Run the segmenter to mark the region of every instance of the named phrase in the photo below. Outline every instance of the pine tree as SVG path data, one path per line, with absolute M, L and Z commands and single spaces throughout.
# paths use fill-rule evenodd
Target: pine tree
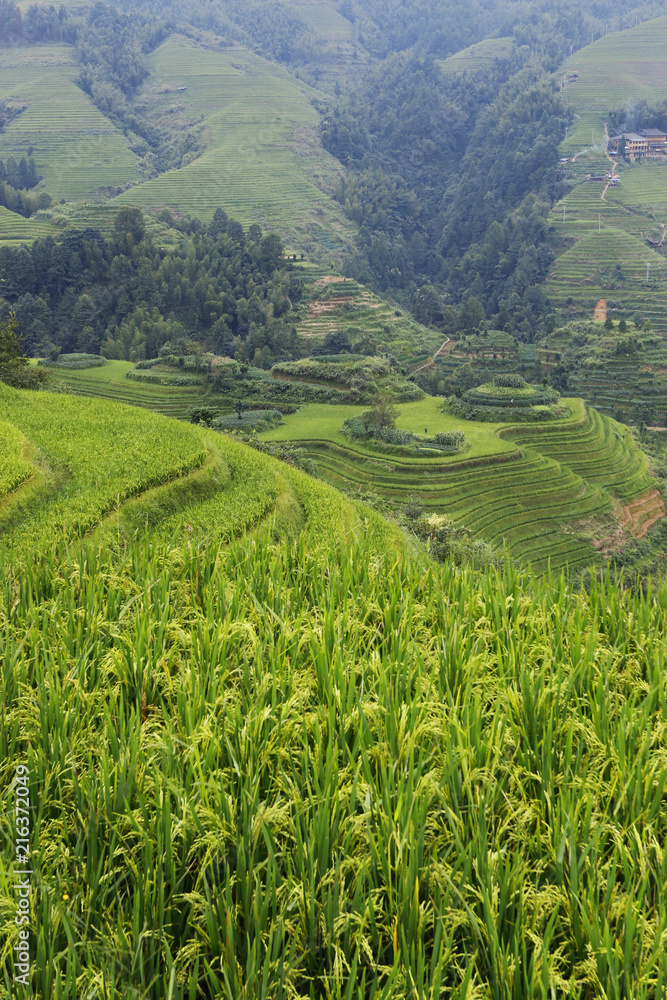
M 36 388 L 45 381 L 46 375 L 43 370 L 32 368 L 27 357 L 22 352 L 16 317 L 12 312 L 7 320 L 0 322 L 0 381 L 17 388 Z

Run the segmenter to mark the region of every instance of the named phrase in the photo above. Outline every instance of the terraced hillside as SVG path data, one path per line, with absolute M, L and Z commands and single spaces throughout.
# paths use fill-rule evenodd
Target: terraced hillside
M 661 239 L 667 206 L 667 160 L 643 159 L 641 163 L 627 163 L 606 153 L 606 123 L 610 112 L 629 107 L 628 118 L 632 126 L 632 104 L 644 100 L 657 105 L 663 98 L 667 77 L 663 55 L 667 34 L 667 17 L 658 17 L 635 27 L 599 39 L 567 60 L 556 75 L 564 89 L 564 96 L 575 118 L 560 149 L 569 162 L 562 169 L 572 188 L 563 200 L 555 205 L 549 222 L 573 244 L 562 265 L 556 263 L 556 287 L 550 282 L 548 291 L 565 314 L 592 317 L 590 302 L 594 286 L 598 286 L 599 298 L 615 297 L 626 313 L 635 312 L 638 295 L 633 283 L 615 275 L 600 275 L 600 260 L 591 241 L 599 226 L 607 231 L 606 246 L 631 271 L 639 254 L 638 240 L 644 245 L 640 256 L 657 271 L 664 268 L 664 258 L 646 245 L 646 238 Z M 648 298 L 655 300 L 649 313 L 656 327 L 667 332 L 667 303 L 656 286 L 648 287 Z M 559 268 L 578 274 L 566 308 L 559 289 Z M 621 178 L 618 187 L 608 187 L 606 181 L 587 181 L 587 174 L 602 176 L 613 171 Z M 579 74 L 576 82 L 569 82 L 569 74 Z M 635 239 L 623 238 L 624 233 Z
M 4 48 L 0 50 L 0 99 L 25 109 L 0 135 L 0 158 L 25 156 L 31 146 L 38 173 L 43 176 L 46 189 L 55 200 L 75 201 L 100 196 L 107 189 L 137 182 L 140 178 L 140 160 L 130 149 L 127 139 L 94 105 L 75 83 L 78 72 L 71 47 L 62 45 L 40 45 L 27 48 Z
M 0 425 L 0 557 L 8 551 L 28 553 L 58 539 L 67 542 L 94 531 L 104 532 L 108 541 L 149 528 L 167 538 L 221 541 L 261 524 L 267 518 L 276 518 L 284 527 L 301 525 L 306 521 L 324 526 L 329 518 L 351 524 L 355 521 L 355 509 L 315 480 L 214 432 L 126 406 L 65 395 L 19 392 L 0 384 L 0 404 L 4 418 Z M 378 523 L 379 537 L 391 529 Z
M 584 315 L 592 319 L 596 305 L 601 299 L 613 304 L 609 309 L 617 309 L 629 318 L 636 314 L 652 321 L 654 328 L 667 333 L 667 260 L 639 239 L 619 229 L 604 228 L 584 233 L 570 249 L 556 259 L 546 282 L 546 292 L 563 315 Z
M 21 394 L 0 386 L 0 498 L 7 487 L 1 456 L 19 470 L 0 509 L 0 648 L 2 695 L 0 792 L 16 817 L 16 842 L 31 852 L 27 875 L 22 851 L 6 851 L 0 890 L 7 942 L 0 956 L 0 979 L 5 985 L 25 963 L 26 993 L 40 1000 L 106 995 L 147 1000 L 335 997 L 362 1000 L 492 997 L 660 997 L 667 978 L 663 851 L 667 833 L 667 737 L 663 723 L 667 637 L 667 586 L 622 587 L 603 574 L 583 590 L 559 578 L 535 579 L 509 564 L 485 572 L 433 562 L 374 513 L 299 472 L 224 437 L 131 408 L 45 393 Z M 27 925 L 17 924 L 16 879 L 30 886 Z M 32 447 L 36 481 L 20 484 L 26 444 Z
M 243 49 L 215 50 L 202 48 L 193 41 L 174 34 L 150 56 L 151 76 L 139 98 L 160 126 L 166 129 L 199 122 L 204 152 L 182 169 L 170 171 L 121 195 L 115 203 L 133 204 L 150 209 L 170 208 L 209 221 L 218 206 L 244 223 L 257 223 L 280 232 L 291 248 L 314 252 L 323 247 L 336 251 L 349 244 L 353 228 L 329 194 L 342 168 L 320 146 L 317 129 L 319 117 L 310 100 L 316 94 L 278 67 Z
M 373 353 L 377 349 L 391 353 L 400 361 L 407 364 L 423 361 L 442 344 L 442 337 L 438 332 L 420 325 L 404 310 L 392 306 L 355 281 L 335 275 L 321 275 L 307 287 L 304 296 L 306 314 L 297 325 L 299 335 L 313 341 L 314 347 L 333 334 L 346 334 L 351 343 L 360 345 L 365 353 Z
M 103 367 L 80 370 L 49 369 L 49 382 L 55 386 L 80 395 L 138 406 L 172 417 L 186 418 L 192 408 L 202 403 L 205 392 L 204 386 L 160 386 L 128 379 L 126 374 L 134 369 L 134 363 L 122 361 L 110 361 Z
M 439 64 L 444 71 L 450 73 L 461 73 L 466 72 L 473 73 L 485 70 L 491 66 L 495 60 L 511 58 L 516 50 L 514 39 L 510 37 L 486 39 L 470 46 L 439 62 Z
M 0 205 L 0 246 L 8 246 L 13 247 L 40 237 L 57 234 L 57 230 L 49 221 L 32 218 L 26 218 L 5 208 Z
M 266 433 L 264 439 L 297 439 L 318 464 L 322 478 L 345 491 L 370 490 L 397 504 L 417 500 L 426 510 L 446 514 L 498 548 L 506 542 L 515 558 L 530 563 L 538 572 L 567 565 L 574 569 L 599 562 L 633 537 L 639 537 L 666 512 L 642 453 L 636 446 L 628 429 L 584 406 L 581 400 L 568 400 L 575 414 L 569 419 L 542 425 L 493 425 L 454 420 L 434 411 L 435 400 L 402 406 L 397 426 L 413 430 L 419 416 L 420 430 L 427 419 L 430 433 L 462 428 L 469 437 L 476 426 L 477 444 L 469 453 L 456 458 L 411 460 L 390 454 L 379 454 L 361 445 L 347 444 L 337 432 L 340 422 L 327 408 L 305 408 L 298 418 L 285 417 L 286 426 Z M 492 440 L 505 447 L 489 446 Z
M 618 322 L 609 330 L 599 324 L 575 323 L 556 331 L 537 347 L 537 354 L 542 370 L 566 374 L 569 389 L 576 392 L 602 412 L 629 423 L 637 424 L 641 421 L 648 425 L 664 424 L 667 420 L 667 344 L 663 338 L 636 328 L 630 323 L 625 332 L 620 332 Z

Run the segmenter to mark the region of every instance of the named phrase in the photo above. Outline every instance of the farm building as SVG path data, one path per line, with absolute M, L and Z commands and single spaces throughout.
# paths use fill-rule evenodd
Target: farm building
M 632 155 L 643 154 L 652 151 L 667 151 L 667 133 L 657 129 L 646 129 L 635 132 L 626 132 L 613 137 L 609 141 L 610 150 L 617 152 L 624 140 L 626 153 Z

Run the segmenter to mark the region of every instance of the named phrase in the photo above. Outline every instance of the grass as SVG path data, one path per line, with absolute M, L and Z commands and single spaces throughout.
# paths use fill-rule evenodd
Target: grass
M 188 39 L 173 35 L 149 57 L 151 75 L 142 97 L 159 126 L 167 129 L 184 122 L 201 121 L 203 152 L 196 160 L 178 170 L 170 171 L 121 195 L 116 203 L 187 212 L 207 223 L 218 206 L 245 223 L 257 223 L 280 232 L 291 248 L 314 249 L 317 238 L 334 251 L 349 243 L 353 229 L 334 200 L 322 189 L 331 190 L 340 167 L 323 151 L 317 135 L 319 117 L 309 98 L 315 94 L 281 69 L 243 49 L 220 50 L 205 49 Z
M 458 52 L 438 63 L 445 72 L 457 73 L 470 72 L 479 72 L 491 68 L 495 60 L 511 58 L 515 50 L 514 38 L 508 37 L 486 39 Z
M 125 137 L 93 104 L 75 82 L 78 72 L 71 47 L 62 45 L 42 45 L 23 48 L 5 48 L 0 51 L 0 99 L 27 108 L 20 116 L 14 119 L 0 137 L 0 158 L 25 156 L 29 147 L 33 147 L 38 173 L 44 177 L 44 185 L 54 200 L 78 201 L 100 195 L 102 189 L 125 185 L 139 180 L 139 160 L 131 151 Z
M 400 414 L 396 422 L 397 427 L 422 435 L 426 426 L 431 437 L 434 433 L 463 430 L 471 447 L 465 454 L 465 458 L 478 457 L 513 451 L 512 446 L 497 436 L 496 430 L 503 425 L 477 423 L 457 419 L 441 412 L 442 398 L 426 396 L 423 400 L 399 405 Z M 285 425 L 260 434 L 261 440 L 275 440 L 296 441 L 308 438 L 320 441 L 328 441 L 343 446 L 350 444 L 339 430 L 346 419 L 363 413 L 369 407 L 361 406 L 342 406 L 327 404 L 309 404 L 301 408 L 297 414 L 285 416 Z M 447 461 L 454 462 L 460 459 L 455 454 L 445 459 L 422 459 L 423 463 Z M 363 450 L 363 445 L 357 443 L 353 447 Z
M 41 1000 L 97 995 L 109 1000 L 187 1000 L 199 996 L 396 1000 L 574 996 L 654 1000 L 667 986 L 663 850 L 665 839 L 667 589 L 620 588 L 604 577 L 577 593 L 560 577 L 537 580 L 507 567 L 485 573 L 430 563 L 372 514 L 311 479 L 221 436 L 135 410 L 45 394 L 27 397 L 2 389 L 3 420 L 40 441 L 48 453 L 91 432 L 85 414 L 102 421 L 98 438 L 72 456 L 77 471 L 144 465 L 144 434 L 158 428 L 151 461 L 167 470 L 195 438 L 208 454 L 201 469 L 122 501 L 111 522 L 89 539 L 39 543 L 17 530 L 1 556 L 0 653 L 3 714 L 0 729 L 0 788 L 12 804 L 18 764 L 26 769 L 31 806 L 31 931 L 31 994 Z M 12 825 L 4 819 L 0 908 L 3 937 L 0 978 L 10 993 L 16 938 Z M 111 437 L 132 421 L 134 438 Z M 224 483 L 201 480 L 214 467 Z
M 327 482 L 350 493 L 371 491 L 380 495 L 391 506 L 416 501 L 429 511 L 447 514 L 498 549 L 507 543 L 514 558 L 532 565 L 539 572 L 568 565 L 572 570 L 603 561 L 604 554 L 630 541 L 627 533 L 612 537 L 619 528 L 620 507 L 656 490 L 644 457 L 627 429 L 585 407 L 581 400 L 569 399 L 572 417 L 542 425 L 489 424 L 454 419 L 439 412 L 441 400 L 429 396 L 423 401 L 401 405 L 397 426 L 418 433 L 463 430 L 471 448 L 462 454 L 437 458 L 410 458 L 376 451 L 360 442 L 350 444 L 339 431 L 344 420 L 363 411 L 361 407 L 305 406 L 298 414 L 285 417 L 285 425 L 259 435 L 261 439 L 299 441 L 318 466 L 318 472 Z M 639 521 L 632 530 L 641 531 Z
M 80 370 L 69 370 L 49 368 L 48 373 L 49 383 L 57 387 L 66 389 L 77 394 L 139 406 L 170 416 L 184 418 L 193 407 L 201 404 L 205 394 L 203 386 L 183 387 L 163 386 L 127 379 L 127 373 L 134 370 L 134 363 L 122 361 L 110 361 L 102 367 Z

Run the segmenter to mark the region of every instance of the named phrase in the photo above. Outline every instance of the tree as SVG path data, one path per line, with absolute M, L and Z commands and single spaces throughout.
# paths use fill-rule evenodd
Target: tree
M 485 319 L 485 311 L 480 301 L 474 296 L 470 296 L 462 306 L 459 315 L 458 320 L 460 328 L 466 332 L 471 333 L 483 323 Z
M 235 407 L 239 421 L 241 421 L 243 416 L 243 405 L 240 400 L 236 402 Z
M 399 414 L 398 408 L 385 396 L 380 396 L 376 402 L 374 407 L 362 415 L 362 419 L 367 429 L 372 426 L 377 428 L 390 427 L 394 426 L 396 420 Z
M 114 227 L 119 236 L 125 236 L 130 233 L 135 244 L 141 242 L 145 234 L 145 224 L 142 213 L 138 208 L 128 206 L 120 209 L 115 217 Z
M 46 373 L 40 369 L 35 369 L 30 366 L 29 359 L 23 355 L 18 329 L 18 323 L 13 312 L 8 319 L 0 323 L 0 381 L 16 388 L 27 389 L 35 389 L 46 380 Z

